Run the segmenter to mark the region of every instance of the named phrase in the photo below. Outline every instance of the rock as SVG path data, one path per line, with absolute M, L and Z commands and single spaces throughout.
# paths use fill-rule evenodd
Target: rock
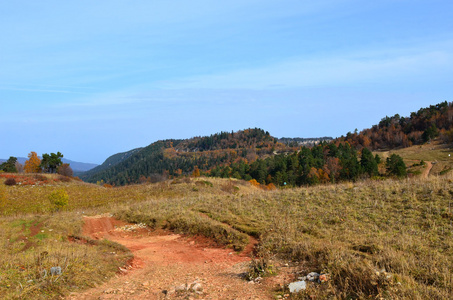
M 288 286 L 291 293 L 296 293 L 302 290 L 305 290 L 306 288 L 306 282 L 304 281 L 297 281 L 299 282 L 294 282 L 289 284 L 289 286 Z
M 326 282 L 329 280 L 328 274 L 323 274 L 319 276 L 319 280 L 321 283 Z
M 182 292 L 187 290 L 187 287 L 184 285 L 180 285 L 175 287 L 175 292 Z
M 317 281 L 320 275 L 321 274 L 314 272 L 309 273 L 307 276 L 306 276 L 308 280 L 312 282 Z
M 62 272 L 61 267 L 57 266 L 58 267 L 51 267 L 50 272 L 52 276 L 57 275 L 61 275 Z
M 203 289 L 202 285 L 199 283 L 195 283 L 191 286 L 191 290 L 195 292 L 201 292 Z

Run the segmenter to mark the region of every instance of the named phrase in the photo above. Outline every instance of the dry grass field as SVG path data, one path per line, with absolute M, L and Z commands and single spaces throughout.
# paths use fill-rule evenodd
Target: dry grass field
M 211 238 L 221 245 L 240 251 L 248 242 L 248 236 L 256 237 L 259 241 L 251 276 L 273 276 L 282 270 L 273 266 L 287 264 L 293 278 L 313 271 L 328 274 L 329 280 L 322 284 L 310 284 L 306 290 L 290 297 L 297 299 L 445 299 L 453 297 L 453 211 L 453 175 L 446 171 L 442 176 L 417 177 L 401 180 L 365 181 L 333 185 L 265 190 L 243 181 L 209 178 L 186 178 L 154 184 L 136 185 L 117 188 L 107 188 L 72 180 L 68 182 L 56 181 L 41 185 L 25 185 L 5 186 L 0 178 L 0 253 L 0 294 L 4 299 L 55 298 L 98 285 L 112 277 L 131 257 L 130 252 L 120 245 L 106 240 L 97 241 L 81 236 L 82 216 L 109 213 L 122 220 L 190 235 L 201 235 Z M 49 193 L 63 188 L 69 196 L 69 204 L 59 211 L 54 210 L 48 199 Z M 423 157 L 411 155 L 411 149 L 397 151 L 408 160 L 441 161 L 446 149 L 437 149 Z M 288 293 L 283 287 L 270 286 L 276 296 Z M 50 274 L 50 267 L 61 266 L 61 274 Z

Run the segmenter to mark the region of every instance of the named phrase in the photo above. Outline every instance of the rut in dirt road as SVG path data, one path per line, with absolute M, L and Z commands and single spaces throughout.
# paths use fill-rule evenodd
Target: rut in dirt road
M 105 238 L 123 245 L 132 251 L 134 257 L 130 265 L 121 269 L 116 277 L 100 286 L 78 294 L 72 293 L 68 299 L 176 299 L 190 296 L 196 299 L 271 299 L 270 291 L 266 289 L 264 285 L 248 283 L 243 277 L 251 259 L 248 254 L 238 254 L 229 249 L 214 247 L 212 241 L 199 237 L 186 237 L 166 231 L 160 230 L 153 231 L 146 228 L 131 231 L 120 229 L 128 225 L 109 216 L 85 217 L 84 234 L 95 239 Z M 192 286 L 197 290 L 186 290 Z

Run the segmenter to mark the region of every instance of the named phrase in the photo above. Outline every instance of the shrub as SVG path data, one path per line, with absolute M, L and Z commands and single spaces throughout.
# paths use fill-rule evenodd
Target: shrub
M 48 198 L 50 202 L 53 206 L 54 211 L 58 211 L 68 204 L 69 197 L 67 193 L 64 189 L 60 189 L 51 193 L 48 197 Z
M 37 174 L 33 176 L 35 177 L 34 178 L 38 181 L 46 182 L 48 179 L 45 175 Z
M 5 185 L 9 186 L 13 186 L 17 184 L 16 180 L 14 179 L 16 178 L 9 177 L 11 178 L 7 178 L 4 183 Z
M 59 176 L 58 179 L 59 181 L 64 182 L 70 182 L 71 180 L 71 178 L 66 176 Z

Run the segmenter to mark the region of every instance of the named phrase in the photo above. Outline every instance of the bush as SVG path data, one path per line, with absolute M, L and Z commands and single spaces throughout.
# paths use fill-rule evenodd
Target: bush
M 71 178 L 66 176 L 59 176 L 58 179 L 59 181 L 64 182 L 70 182 L 71 180 Z
M 58 211 L 68 204 L 69 197 L 67 193 L 64 189 L 60 189 L 51 193 L 48 197 L 48 198 L 50 202 L 53 206 L 54 211 Z
M 17 184 L 16 180 L 15 179 L 15 178 L 10 177 L 12 178 L 7 178 L 4 183 L 5 185 L 9 186 L 13 186 Z

